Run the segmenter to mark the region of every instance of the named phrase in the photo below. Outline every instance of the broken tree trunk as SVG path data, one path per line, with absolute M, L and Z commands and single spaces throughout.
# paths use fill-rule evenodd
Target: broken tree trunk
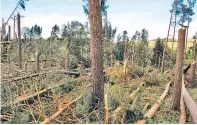
M 180 28 L 182 29 L 179 29 L 178 39 L 177 48 L 176 65 L 175 74 L 174 85 L 173 89 L 172 104 L 172 109 L 178 111 L 180 110 L 180 100 L 181 96 L 182 76 L 182 72 L 184 60 L 184 55 L 185 39 L 185 28 Z
M 151 108 L 145 115 L 145 117 L 149 118 L 149 119 L 153 118 L 153 117 L 155 114 L 158 108 L 160 107 L 161 103 L 165 98 L 168 92 L 170 87 L 171 81 L 166 85 L 166 86 L 165 90 L 158 100 L 156 102 Z
M 184 70 L 183 68 L 183 73 L 186 74 L 188 70 L 189 70 L 191 66 L 191 61 Z
M 191 70 L 190 79 L 190 83 L 193 84 L 195 80 L 195 76 L 196 62 L 194 60 L 191 64 Z
M 184 85 L 184 81 L 182 84 L 183 84 L 182 87 L 182 96 L 186 105 L 189 110 L 195 124 L 197 124 L 197 104 L 196 103 L 189 94 L 187 90 Z
M 20 26 L 21 22 L 20 19 L 20 15 L 18 12 L 17 19 L 18 33 L 18 43 L 19 47 L 18 45 L 18 51 L 19 53 L 18 58 L 19 68 L 22 69 L 22 59 L 21 48 L 22 50 L 21 45 L 21 24 Z
M 42 122 L 39 124 L 47 124 L 54 120 L 61 114 L 62 114 L 62 112 L 73 104 L 77 102 L 82 96 L 80 95 L 77 99 L 73 100 L 67 104 L 65 105 L 67 106 L 62 107 L 64 108 L 60 107 L 59 111 L 54 114 L 50 117 L 46 119 Z

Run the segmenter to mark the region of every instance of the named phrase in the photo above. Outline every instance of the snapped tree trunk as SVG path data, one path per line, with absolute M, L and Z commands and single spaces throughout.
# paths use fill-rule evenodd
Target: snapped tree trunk
M 182 72 L 183 74 L 182 68 L 183 70 L 184 55 L 185 39 L 185 30 L 186 32 L 185 28 L 180 28 L 182 29 L 179 29 L 178 39 L 177 48 L 176 65 L 175 73 L 174 86 L 173 90 L 172 103 L 172 109 L 178 111 L 179 111 L 180 107 L 181 90 L 182 84 Z
M 18 12 L 17 19 L 18 33 L 18 45 L 19 45 L 18 49 L 19 53 L 18 58 L 19 64 L 19 68 L 22 69 L 22 59 L 21 48 L 22 50 L 21 45 L 21 29 L 20 22 L 21 24 L 20 19 L 20 15 Z
M 195 75 L 196 63 L 194 60 L 191 64 L 191 68 L 190 81 L 191 79 L 190 83 L 193 84 L 194 84 L 195 79 Z
M 101 5 L 101 1 L 99 0 L 89 0 L 89 16 L 90 24 L 91 42 L 90 46 L 91 62 L 91 76 L 93 88 L 93 101 L 98 102 L 100 102 L 103 106 L 104 96 L 104 84 L 103 63 L 103 50 L 102 31 L 102 20 Z

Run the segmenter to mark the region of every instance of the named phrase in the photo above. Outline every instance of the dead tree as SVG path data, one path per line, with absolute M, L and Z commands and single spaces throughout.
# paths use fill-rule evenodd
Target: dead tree
M 179 28 L 178 39 L 177 48 L 176 65 L 175 73 L 174 86 L 173 90 L 172 103 L 172 108 L 173 110 L 177 110 L 177 112 L 180 108 L 180 101 L 181 95 L 182 79 L 182 72 L 184 60 L 184 55 L 185 39 L 185 30 L 186 32 L 185 28 L 181 28 L 180 30 Z
M 196 62 L 194 61 L 192 61 L 191 66 L 191 70 L 190 79 L 190 83 L 193 84 L 195 80 L 195 76 Z
M 22 50 L 21 45 L 21 29 L 20 22 L 21 24 L 20 19 L 20 15 L 18 12 L 17 19 L 18 33 L 18 46 L 19 44 L 18 49 L 19 53 L 18 58 L 19 64 L 19 68 L 22 69 L 22 59 L 21 48 Z
M 105 104 L 102 104 L 104 100 L 104 82 L 103 63 L 103 50 L 102 31 L 102 15 L 101 11 L 102 11 L 101 7 L 101 3 L 100 0 L 89 0 L 89 16 L 90 24 L 91 42 L 90 48 L 91 60 L 91 76 L 92 74 L 91 80 L 92 78 L 93 92 L 94 102 L 97 103 L 100 101 L 102 106 L 103 105 Z
M 1 33 L 1 42 L 5 41 L 4 40 L 4 18 L 2 18 L 2 22 Z

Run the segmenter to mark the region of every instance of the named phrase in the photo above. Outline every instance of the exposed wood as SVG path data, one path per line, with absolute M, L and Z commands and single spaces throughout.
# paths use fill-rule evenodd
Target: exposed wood
M 180 119 L 179 124 L 186 124 L 186 117 L 185 104 L 182 96 L 181 95 L 180 108 Z
M 146 124 L 146 120 L 138 120 L 136 124 Z
M 63 111 L 78 101 L 82 96 L 79 96 L 79 97 L 74 100 L 73 100 L 65 105 L 62 109 L 62 107 L 60 107 L 59 111 L 54 114 L 50 117 L 46 119 L 42 122 L 39 124 L 47 124 L 51 122 L 57 118 L 60 114 L 62 114 Z
M 127 100 L 134 99 L 134 98 L 136 95 L 138 91 L 139 93 L 140 89 L 139 87 L 134 91 L 127 97 L 129 99 Z
M 165 90 L 158 100 L 156 102 L 151 108 L 145 115 L 145 117 L 149 118 L 149 119 L 153 118 L 153 117 L 155 114 L 158 108 L 160 107 L 161 103 L 165 98 L 168 92 L 170 87 L 171 81 L 166 85 L 166 86 Z
M 178 37 L 177 50 L 176 63 L 175 74 L 174 85 L 173 89 L 172 102 L 172 109 L 178 111 L 180 110 L 180 100 L 181 96 L 182 76 L 182 72 L 184 60 L 184 55 L 185 39 L 185 35 L 186 29 L 184 28 L 180 28 L 182 29 L 179 29 Z
M 197 104 L 196 103 L 189 94 L 189 93 L 185 87 L 184 85 L 184 81 L 182 84 L 183 84 L 182 87 L 182 96 L 186 105 L 189 110 L 195 124 L 197 124 Z
M 195 74 L 196 66 L 196 62 L 194 61 L 192 61 L 191 66 L 191 70 L 190 79 L 190 83 L 193 84 L 194 84 L 195 78 Z
M 113 116 L 113 122 L 117 119 L 118 115 L 122 110 L 122 106 L 118 106 L 113 112 L 112 118 Z

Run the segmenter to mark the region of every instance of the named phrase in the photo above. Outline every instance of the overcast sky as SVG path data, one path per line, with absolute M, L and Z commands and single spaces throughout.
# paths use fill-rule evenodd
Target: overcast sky
M 127 30 L 130 37 L 133 35 L 136 30 L 140 30 L 145 27 L 149 32 L 149 39 L 155 39 L 158 37 L 164 38 L 167 36 L 167 32 L 169 23 L 171 5 L 174 0 L 108 0 L 109 7 L 108 12 L 108 18 L 111 23 L 113 27 L 117 27 L 117 34 L 122 33 L 122 31 Z M 84 24 L 87 22 L 87 16 L 84 14 L 82 4 L 83 6 L 83 0 L 31 0 L 28 2 L 26 2 L 26 10 L 24 11 L 20 9 L 18 11 L 24 16 L 21 20 L 22 24 L 20 25 L 23 27 L 30 27 L 37 24 L 43 27 L 42 37 L 46 38 L 50 36 L 51 28 L 54 24 L 58 24 L 61 28 L 63 24 L 69 21 L 76 20 Z M 1 15 L 6 21 L 10 15 L 17 4 L 17 0 L 1 0 Z M 197 14 L 192 17 L 194 18 L 190 26 L 189 33 L 189 37 L 192 37 L 197 30 Z M 9 24 L 13 27 L 13 20 L 10 20 Z M 197 13 L 197 4 L 193 10 Z

